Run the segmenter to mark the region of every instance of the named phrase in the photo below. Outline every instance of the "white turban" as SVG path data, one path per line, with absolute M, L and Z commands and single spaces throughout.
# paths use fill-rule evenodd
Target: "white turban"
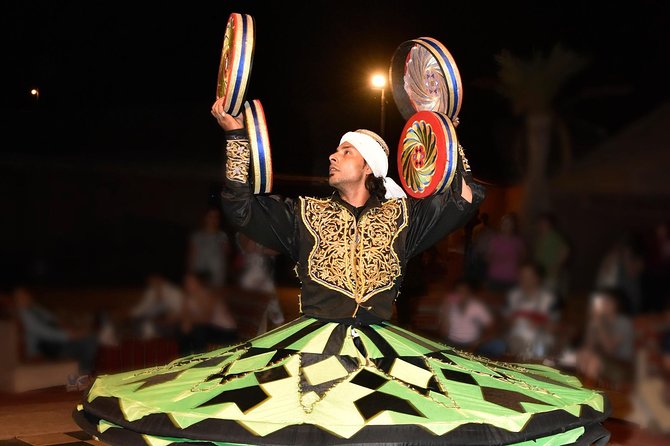
M 354 146 L 362 156 L 370 167 L 374 176 L 383 178 L 384 185 L 386 190 L 385 198 L 404 198 L 406 195 L 402 188 L 392 179 L 387 177 L 389 149 L 383 139 L 373 132 L 361 129 L 354 132 L 348 132 L 342 136 L 340 144 L 347 142 Z

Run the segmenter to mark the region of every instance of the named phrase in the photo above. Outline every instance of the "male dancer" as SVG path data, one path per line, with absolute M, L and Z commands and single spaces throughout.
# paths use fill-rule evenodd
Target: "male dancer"
M 609 434 L 599 425 L 609 412 L 604 396 L 580 386 L 577 380 L 544 366 L 502 364 L 461 352 L 388 323 L 407 260 L 466 223 L 485 195 L 482 187 L 473 182 L 461 153 L 450 190 L 419 200 L 408 198 L 388 176 L 388 148 L 381 138 L 365 129 L 346 133 L 330 158 L 329 181 L 336 191 L 324 199 L 301 197 L 294 201 L 281 202 L 251 193 L 249 178 L 250 147 L 240 120 L 224 114 L 219 100 L 211 110 L 227 136 L 223 204 L 227 217 L 250 238 L 293 259 L 302 285 L 300 318 L 239 345 L 180 359 L 162 367 L 98 378 L 75 416 L 80 425 L 104 441 L 117 446 L 214 442 L 218 444 L 272 445 L 367 445 L 412 446 L 505 444 L 576 445 L 605 444 Z
M 297 273 L 302 283 L 301 314 L 323 319 L 368 324 L 390 319 L 394 300 L 399 294 L 402 275 L 408 259 L 426 249 L 468 221 L 485 196 L 483 188 L 472 181 L 467 162 L 459 157 L 458 168 L 449 192 L 431 196 L 421 200 L 406 197 L 401 188 L 387 175 L 389 150 L 385 142 L 376 134 L 367 130 L 347 132 L 329 158 L 329 183 L 336 191 L 326 199 L 300 198 L 296 201 L 281 202 L 251 193 L 249 186 L 249 145 L 241 119 L 223 113 L 222 100 L 217 100 L 212 107 L 212 114 L 227 135 L 223 206 L 229 220 L 250 237 L 270 248 L 286 254 L 297 263 Z

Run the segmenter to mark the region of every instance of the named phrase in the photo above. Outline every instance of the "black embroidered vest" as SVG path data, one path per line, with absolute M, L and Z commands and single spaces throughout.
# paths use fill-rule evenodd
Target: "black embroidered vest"
M 361 312 L 368 312 L 378 319 L 390 319 L 392 312 L 392 306 L 397 295 L 405 263 L 404 250 L 408 221 L 407 202 L 403 199 L 393 199 L 380 203 L 374 199 L 361 213 L 357 220 L 352 208 L 335 196 L 323 199 L 301 197 L 297 203 L 298 227 L 300 242 L 299 260 L 295 270 L 302 284 L 301 311 L 306 315 L 330 319 L 341 319 L 354 317 Z

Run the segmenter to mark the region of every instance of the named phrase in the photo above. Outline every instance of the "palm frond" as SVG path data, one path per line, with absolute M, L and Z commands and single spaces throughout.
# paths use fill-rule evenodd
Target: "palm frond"
M 543 111 L 550 110 L 553 101 L 561 88 L 568 80 L 587 66 L 588 62 L 587 57 L 557 44 L 552 49 L 548 55 L 538 52 L 529 58 L 521 58 L 514 55 L 508 50 L 502 50 L 496 57 L 499 67 L 500 93 L 507 97 L 511 100 L 514 111 L 520 113 Z

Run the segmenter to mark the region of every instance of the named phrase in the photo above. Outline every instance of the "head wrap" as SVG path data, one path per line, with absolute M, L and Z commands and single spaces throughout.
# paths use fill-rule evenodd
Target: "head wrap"
M 386 189 L 386 193 L 385 198 L 404 198 L 406 195 L 402 188 L 392 179 L 387 177 L 388 169 L 388 161 L 389 151 L 388 147 L 382 138 L 375 133 L 368 130 L 360 129 L 353 132 L 347 132 L 341 139 L 340 144 L 347 142 L 354 146 L 365 160 L 370 167 L 375 177 L 383 178 L 384 185 Z

